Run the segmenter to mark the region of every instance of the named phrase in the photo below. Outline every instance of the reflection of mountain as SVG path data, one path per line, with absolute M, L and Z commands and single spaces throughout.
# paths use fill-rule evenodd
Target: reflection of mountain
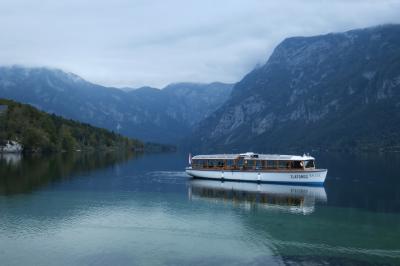
M 229 209 L 232 204 L 251 210 L 251 212 L 242 212 L 240 208 L 235 208 L 235 217 L 240 217 L 243 228 L 246 228 L 246 236 L 256 243 L 263 245 L 267 245 L 274 259 L 274 264 L 285 265 L 306 265 L 311 264 L 342 265 L 347 263 L 353 265 L 375 265 L 382 262 L 390 264 L 398 261 L 400 255 L 397 241 L 392 237 L 400 232 L 398 224 L 399 216 L 395 216 L 389 221 L 383 216 L 368 212 L 351 209 L 331 207 L 326 203 L 315 207 L 319 203 L 327 202 L 327 195 L 323 187 L 315 187 L 250 183 L 230 182 L 218 182 L 206 180 L 192 180 L 189 185 L 189 199 L 217 203 L 212 205 L 220 210 L 222 204 Z M 300 214 L 309 214 L 307 215 L 293 215 L 293 213 Z M 260 259 L 268 260 L 269 256 Z M 384 230 L 389 226 L 392 230 Z
M 33 156 L 22 159 L 16 155 L 0 155 L 0 194 L 8 195 L 13 194 L 30 192 L 57 180 L 68 179 L 73 175 L 82 174 L 86 174 L 94 170 L 111 166 L 119 162 L 125 161 L 136 155 L 133 153 L 111 153 L 68 153 L 58 154 L 51 156 Z
M 400 153 L 363 153 L 359 154 L 349 153 L 331 153 L 316 153 L 315 155 L 318 159 L 318 165 L 329 169 L 329 174 L 324 185 L 329 197 L 328 205 L 334 207 L 357 208 L 367 210 L 365 211 L 400 213 L 400 177 L 399 173 Z
M 324 187 L 299 186 L 287 185 L 263 184 L 236 182 L 224 182 L 205 180 L 191 180 L 189 188 L 189 197 L 192 199 L 208 199 L 217 202 L 230 202 L 249 208 L 259 206 L 266 209 L 273 209 L 287 211 L 291 213 L 297 213 L 308 214 L 313 212 L 317 201 L 322 202 L 327 202 L 327 197 Z
M 323 190 L 306 187 L 308 192 L 300 186 L 260 186 L 259 192 L 256 184 L 210 182 L 217 188 L 197 187 L 191 183 L 193 202 L 187 199 L 187 178 L 182 170 L 186 163 L 186 154 L 148 154 L 119 164 L 117 158 L 101 155 L 95 160 L 87 158 L 63 159 L 70 163 L 63 168 L 56 166 L 59 178 L 40 179 L 41 174 L 37 169 L 38 165 L 46 165 L 44 161 L 53 159 L 30 159 L 29 165 L 25 158 L 20 161 L 21 171 L 34 173 L 39 182 L 34 193 L 24 195 L 0 196 L 0 246 L 3 262 L 6 252 L 14 252 L 13 258 L 18 259 L 22 250 L 38 256 L 26 256 L 21 265 L 52 265 L 63 253 L 68 259 L 68 265 L 99 264 L 105 257 L 113 259 L 128 254 L 133 257 L 127 264 L 147 264 L 174 265 L 389 265 L 397 265 L 400 258 L 400 213 L 386 214 L 355 208 L 332 205 L 332 194 L 336 192 L 326 187 L 329 202 Z M 307 215 L 294 215 L 286 203 L 282 203 L 282 198 L 290 199 L 315 198 L 315 210 Z M 264 204 L 257 201 L 238 201 L 244 195 L 256 197 L 262 194 L 273 203 Z M 219 191 L 220 186 L 228 188 L 219 192 L 227 194 L 233 189 L 236 198 L 211 196 Z M 0 171 L 0 182 L 10 182 L 22 177 L 14 170 L 14 175 L 4 180 Z M 364 194 L 374 198 L 373 190 L 359 191 L 353 186 L 356 196 Z M 346 197 L 339 187 L 335 197 Z M 146 260 L 155 252 L 153 264 Z M 378 198 L 379 204 L 387 204 L 384 198 Z M 353 162 L 347 157 L 342 157 L 349 165 Z M 43 251 L 54 256 L 42 256 Z M 114 259 L 108 265 L 118 264 Z M 203 191 L 204 197 L 195 191 Z M 43 175 L 51 175 L 42 170 Z M 255 206 L 250 210 L 244 208 Z

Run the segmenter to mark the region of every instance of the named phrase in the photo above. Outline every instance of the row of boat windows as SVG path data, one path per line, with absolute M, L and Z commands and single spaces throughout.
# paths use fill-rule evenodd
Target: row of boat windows
M 204 159 L 194 159 L 192 162 L 192 167 L 197 168 L 237 168 L 244 169 L 242 168 L 253 169 L 297 169 L 310 168 L 314 168 L 315 166 L 314 160 L 296 161 L 283 161 L 281 160 L 277 161 L 269 160 L 271 161 L 259 160 L 246 160 L 242 159 L 234 160 L 226 160 Z

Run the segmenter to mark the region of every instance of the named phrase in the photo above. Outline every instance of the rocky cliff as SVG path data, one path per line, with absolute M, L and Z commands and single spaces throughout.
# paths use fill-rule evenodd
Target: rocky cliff
M 370 149 L 400 150 L 400 25 L 386 25 L 376 27 L 311 37 L 295 37 L 286 39 L 277 46 L 265 65 L 249 73 L 234 87 L 230 98 L 214 113 L 200 123 L 190 139 L 191 147 L 204 150 L 234 151 L 238 150 L 271 151 L 284 152 L 289 150 L 336 149 L 341 150 Z

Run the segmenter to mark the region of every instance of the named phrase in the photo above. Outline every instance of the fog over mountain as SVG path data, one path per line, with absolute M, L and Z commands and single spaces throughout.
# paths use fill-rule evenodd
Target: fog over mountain
M 183 81 L 209 83 L 217 80 L 222 82 L 235 83 L 258 64 L 264 64 L 274 48 L 284 38 L 292 36 L 309 36 L 333 32 L 337 32 L 387 23 L 400 23 L 400 1 L 386 0 L 342 0 L 336 1 L 302 0 L 270 0 L 266 1 L 252 0 L 212 0 L 194 1 L 172 0 L 167 1 L 155 0 L 122 0 L 108 1 L 104 0 L 90 1 L 70 0 L 44 1 L 18 0 L 1 0 L 0 5 L 0 31 L 3 37 L 0 43 L 0 64 L 55 67 L 78 74 L 87 80 L 104 86 L 123 87 L 137 87 L 146 86 L 163 87 L 171 83 Z
M 166 86 L 162 90 L 147 86 L 136 89 L 106 87 L 89 82 L 74 74 L 57 69 L 43 68 L 31 68 L 16 66 L 0 68 L 0 96 L 32 105 L 46 111 L 115 131 L 122 134 L 148 141 L 177 144 L 190 149 L 207 151 L 216 150 L 225 152 L 243 150 L 268 151 L 293 149 L 380 150 L 400 150 L 399 136 L 400 76 L 400 25 L 388 24 L 368 28 L 308 37 L 291 37 L 284 40 L 276 47 L 266 63 L 252 70 L 236 84 L 215 83 L 176 83 Z

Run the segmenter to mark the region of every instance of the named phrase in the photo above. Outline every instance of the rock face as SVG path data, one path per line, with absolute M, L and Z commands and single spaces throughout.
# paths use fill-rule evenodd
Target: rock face
M 101 127 L 132 137 L 147 141 L 162 143 L 176 143 L 178 139 L 188 133 L 193 126 L 218 108 L 230 95 L 232 84 L 215 83 L 205 84 L 180 83 L 170 85 L 162 90 L 146 87 L 130 91 L 124 91 L 119 89 L 100 86 L 86 81 L 74 74 L 64 72 L 56 69 L 40 68 L 27 68 L 14 66 L 12 67 L 0 67 L 0 97 L 11 99 L 21 102 L 30 104 L 42 110 L 69 118 Z
M 251 72 L 235 85 L 230 98 L 215 112 L 199 124 L 190 140 L 191 147 L 204 150 L 237 151 L 269 151 L 284 152 L 289 150 L 334 149 L 400 149 L 400 25 L 385 25 L 376 27 L 312 37 L 300 37 L 288 38 L 278 45 L 265 65 Z

